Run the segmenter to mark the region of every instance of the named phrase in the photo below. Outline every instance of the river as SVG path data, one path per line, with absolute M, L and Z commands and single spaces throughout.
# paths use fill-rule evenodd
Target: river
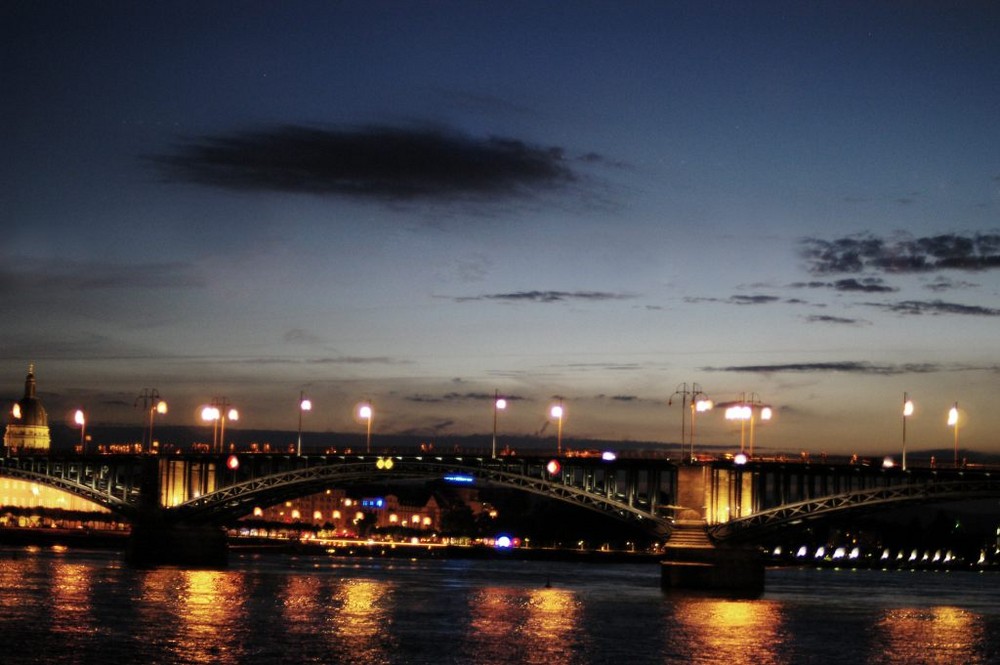
M 540 664 L 643 663 L 999 663 L 1000 655 L 1000 573 L 883 571 L 787 568 L 767 570 L 765 595 L 752 601 L 663 593 L 657 564 L 606 564 L 501 560 L 334 558 L 324 556 L 234 555 L 228 570 L 132 569 L 114 552 L 23 548 L 0 548 L 0 663 L 366 663 L 536 663 Z

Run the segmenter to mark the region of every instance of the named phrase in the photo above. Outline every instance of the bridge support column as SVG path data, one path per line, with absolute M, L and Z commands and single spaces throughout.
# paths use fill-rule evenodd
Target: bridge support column
M 133 523 L 125 557 L 129 564 L 138 567 L 177 566 L 203 568 L 221 568 L 228 565 L 228 544 L 226 531 L 219 526 L 171 523 L 161 518 L 147 518 Z
M 708 538 L 705 520 L 678 520 L 665 548 L 664 557 L 661 563 L 661 586 L 666 590 L 688 590 L 721 593 L 743 597 L 757 597 L 764 591 L 764 566 L 763 559 L 758 550 L 715 546 Z

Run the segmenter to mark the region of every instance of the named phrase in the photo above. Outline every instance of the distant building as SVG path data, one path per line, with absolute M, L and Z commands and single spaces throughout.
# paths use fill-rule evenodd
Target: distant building
M 440 530 L 442 511 L 433 495 L 428 495 L 425 501 L 413 504 L 404 502 L 395 494 L 358 498 L 348 497 L 343 489 L 330 489 L 323 492 L 291 500 L 266 508 L 256 508 L 251 516 L 243 518 L 249 520 L 261 520 L 291 524 L 298 523 L 320 527 L 326 526 L 341 534 L 357 534 L 359 522 L 368 519 L 372 520 L 371 525 L 379 528 L 402 527 L 423 531 Z
M 48 452 L 51 444 L 50 433 L 46 411 L 36 395 L 36 384 L 33 363 L 29 368 L 25 383 L 25 396 L 14 404 L 9 414 L 4 436 L 4 446 L 7 454 L 42 452 Z

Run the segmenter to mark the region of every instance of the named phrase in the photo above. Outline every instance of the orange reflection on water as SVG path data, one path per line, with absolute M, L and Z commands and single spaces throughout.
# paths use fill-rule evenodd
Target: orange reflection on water
M 983 662 L 981 644 L 984 637 L 982 619 L 979 615 L 959 608 L 943 606 L 932 608 L 916 609 L 910 608 L 888 610 L 876 625 L 877 643 L 881 643 L 881 652 L 871 654 L 870 663 L 939 663 L 943 664 L 960 663 L 967 664 Z
M 529 591 L 528 599 L 528 614 L 522 635 L 529 643 L 526 662 L 535 663 L 551 663 L 570 662 L 573 654 L 575 642 L 572 638 L 572 630 L 578 619 L 578 604 L 573 593 L 564 589 L 546 588 Z
M 338 639 L 346 647 L 346 651 L 356 657 L 357 661 L 372 662 L 376 655 L 384 652 L 391 638 L 388 617 L 389 596 L 393 587 L 391 583 L 361 579 L 344 579 L 336 588 L 328 610 L 332 629 Z
M 312 625 L 319 616 L 325 614 L 325 608 L 319 601 L 320 583 L 320 577 L 306 575 L 290 576 L 282 594 L 282 606 L 287 626 L 291 632 L 297 632 L 299 627 Z
M 148 601 L 148 612 L 152 620 L 162 622 L 163 607 L 173 607 L 177 620 L 174 625 L 162 625 L 164 631 L 175 630 L 175 637 L 167 641 L 179 661 L 195 663 L 235 663 L 241 660 L 240 647 L 233 628 L 245 621 L 241 600 L 247 593 L 241 576 L 220 571 L 200 570 L 163 570 L 149 571 L 143 581 L 143 598 Z
M 576 644 L 574 628 L 579 618 L 579 604 L 573 592 L 561 589 L 547 588 L 527 591 L 500 587 L 487 587 L 470 598 L 470 639 L 476 652 L 487 663 L 492 654 L 502 654 L 502 660 L 513 660 L 513 651 L 520 652 L 519 662 L 552 664 L 572 662 Z
M 93 570 L 87 566 L 61 562 L 53 567 L 53 583 L 51 589 L 53 615 L 57 618 L 56 625 L 60 631 L 89 632 L 95 629 L 91 597 L 93 582 Z
M 763 665 L 781 662 L 775 648 L 782 642 L 782 611 L 777 603 L 761 600 L 736 600 L 690 597 L 678 597 L 667 620 L 671 628 L 671 640 L 682 653 L 683 661 L 691 663 L 752 663 Z M 675 627 L 680 627 L 680 638 L 673 632 Z

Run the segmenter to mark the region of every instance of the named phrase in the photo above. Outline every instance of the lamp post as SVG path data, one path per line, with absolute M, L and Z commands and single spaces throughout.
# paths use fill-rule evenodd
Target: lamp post
M 212 448 L 213 452 L 222 452 L 225 446 L 224 435 L 226 419 L 236 421 L 239 419 L 239 412 L 234 408 L 227 408 L 231 406 L 227 397 L 215 397 L 209 406 L 204 407 L 202 411 L 202 419 L 213 423 L 213 443 Z
M 144 430 L 143 441 L 140 447 L 140 453 L 145 449 L 151 453 L 153 442 L 153 429 L 154 415 L 157 414 L 163 415 L 167 413 L 167 403 L 161 399 L 157 389 L 144 388 L 134 402 L 134 406 L 138 407 L 141 401 L 144 415 L 148 420 L 144 429 L 148 429 L 148 445 L 146 439 L 146 433 Z
M 507 405 L 507 400 L 499 396 L 498 390 L 495 390 L 493 405 L 493 425 L 492 448 L 492 458 L 496 459 L 497 439 L 497 432 L 498 412 L 506 409 Z
M 297 455 L 302 456 L 302 422 L 303 412 L 312 410 L 312 405 L 311 401 L 305 397 L 304 391 L 300 391 L 300 397 L 298 415 L 298 427 L 297 450 Z
M 672 405 L 673 396 L 681 396 L 681 409 L 682 413 L 681 430 L 681 442 L 682 455 L 685 444 L 685 435 L 687 434 L 690 451 L 690 459 L 694 460 L 694 442 L 695 416 L 696 412 L 704 412 L 710 410 L 713 405 L 698 383 L 691 383 L 690 389 L 686 382 L 679 385 L 668 401 L 668 406 Z M 691 421 L 690 428 L 686 427 L 686 412 L 690 405 L 691 415 Z
M 759 411 L 761 420 L 768 421 L 773 418 L 773 409 L 768 405 L 762 403 L 757 393 L 752 393 L 749 399 L 745 396 L 739 401 L 726 404 L 719 406 L 726 406 L 725 416 L 727 420 L 739 420 L 741 424 L 740 450 L 742 454 L 745 449 L 745 426 L 749 420 L 750 428 L 749 457 L 753 457 L 755 438 L 755 413 Z
M 954 465 L 956 469 L 959 465 L 958 458 L 959 428 L 959 417 L 958 402 L 956 401 L 951 409 L 949 410 L 947 424 L 954 427 Z
M 550 410 L 550 416 L 557 420 L 557 454 L 561 454 L 561 448 L 562 430 L 564 414 L 564 410 L 561 399 L 559 404 L 552 406 Z
M 713 408 L 713 402 L 705 395 L 699 391 L 692 398 L 691 409 L 690 442 L 690 460 L 695 461 L 694 445 L 695 429 L 695 414 L 707 412 Z
M 74 418 L 75 423 L 80 426 L 81 430 L 80 441 L 80 446 L 81 454 L 86 455 L 86 450 L 85 433 L 86 419 L 83 410 L 79 409 L 75 411 Z
M 913 414 L 914 410 L 914 403 L 908 398 L 908 394 L 904 391 L 903 396 L 902 419 L 902 470 L 906 472 L 907 466 L 906 431 L 907 418 Z
M 358 415 L 361 419 L 366 421 L 366 453 L 371 453 L 371 431 L 373 416 L 373 409 L 370 403 L 366 403 L 359 406 Z
M 688 385 L 686 382 L 679 385 L 673 394 L 668 400 L 668 406 L 672 406 L 673 396 L 681 395 L 681 412 L 682 416 L 681 425 L 681 435 L 680 442 L 682 453 L 684 448 L 686 433 L 686 422 L 687 400 L 693 391 L 688 389 Z

